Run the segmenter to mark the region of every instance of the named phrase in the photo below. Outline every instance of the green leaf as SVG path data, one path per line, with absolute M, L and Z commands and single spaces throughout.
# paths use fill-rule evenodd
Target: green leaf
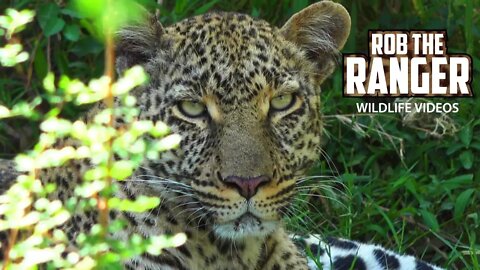
M 462 143 L 468 148 L 472 140 L 473 135 L 473 131 L 471 126 L 470 125 L 466 125 L 465 127 L 461 129 L 459 133 L 459 137 Z
M 463 148 L 464 146 L 462 144 L 458 143 L 453 143 L 455 144 L 452 143 L 448 148 L 446 153 L 448 154 L 446 155 L 450 155 Z
M 211 9 L 213 6 L 219 2 L 219 0 L 213 0 L 208 2 L 197 9 L 195 10 L 194 15 L 199 15 L 204 13 Z
M 61 13 L 72 17 L 75 18 L 82 18 L 83 16 L 76 10 L 75 9 L 75 5 L 73 1 L 69 1 L 66 7 L 61 9 Z
M 183 12 L 186 8 L 188 1 L 184 0 L 177 0 L 179 1 L 175 1 L 175 12 L 176 14 L 180 14 L 183 13 Z
M 443 187 L 449 190 L 454 189 L 461 187 L 463 187 L 471 184 L 473 180 L 473 174 L 463 174 L 465 175 L 461 175 L 453 177 L 442 182 L 442 187 Z
M 151 121 L 141 120 L 143 121 L 137 120 L 139 121 L 136 121 L 131 124 L 131 128 L 130 132 L 132 132 L 135 136 L 139 136 L 150 131 L 153 127 L 153 123 Z
M 475 191 L 475 189 L 471 188 L 462 192 L 457 198 L 455 202 L 454 213 L 454 217 L 456 221 L 460 221 L 463 216 L 466 206 L 472 202 L 470 199 L 472 195 Z
M 70 132 L 72 125 L 72 124 L 69 120 L 58 118 L 52 117 L 47 119 L 40 124 L 40 128 L 45 132 L 49 132 L 61 134 L 65 134 Z
M 47 76 L 46 75 L 43 81 L 43 86 L 46 91 L 51 94 L 51 93 L 55 92 L 55 87 L 54 82 L 55 78 L 53 73 L 51 72 L 49 72 Z
M 425 224 L 434 231 L 438 231 L 440 227 L 436 218 L 436 216 L 427 210 L 423 210 L 423 208 L 420 212 Z
M 32 107 L 27 103 L 23 101 L 19 102 L 20 103 L 15 104 L 11 110 L 12 114 L 16 115 L 20 115 L 25 117 L 27 118 L 34 117 L 35 113 L 35 112 Z
M 74 24 L 68 24 L 64 29 L 63 33 L 66 39 L 72 41 L 76 41 L 79 39 L 80 33 L 80 29 L 78 25 Z
M 110 175 L 114 178 L 118 180 L 123 180 L 130 176 L 133 172 L 134 166 L 133 162 L 125 160 L 121 160 L 113 163 L 110 173 Z
M 107 170 L 105 167 L 101 166 L 98 167 L 93 169 L 91 169 L 85 172 L 84 177 L 85 180 L 90 181 L 98 179 L 102 179 L 106 177 L 107 175 Z
M 468 151 L 463 151 L 460 155 L 460 157 L 459 157 L 462 164 L 465 169 L 471 169 L 473 164 L 474 156 L 471 150 L 466 150 Z
M 95 39 L 91 37 L 84 37 L 74 44 L 70 51 L 77 55 L 77 56 L 82 57 L 88 54 L 96 54 L 100 53 L 103 49 L 103 45 L 101 44 Z
M 117 30 L 130 21 L 137 21 L 146 17 L 145 11 L 136 1 L 126 0 L 116 0 L 114 5 L 105 0 L 75 0 L 75 6 L 78 13 L 88 19 L 92 28 L 88 29 L 91 32 L 93 32 L 103 38 L 103 35 L 116 32 Z
M 150 243 L 148 247 L 147 248 L 147 252 L 151 254 L 156 255 L 160 254 L 162 249 L 170 247 L 177 247 L 182 245 L 186 242 L 187 238 L 186 234 L 182 233 L 180 233 L 173 236 L 164 235 L 154 236 L 150 238 Z
M 465 22 L 464 26 L 465 36 L 466 45 L 468 54 L 473 55 L 474 53 L 474 37 L 473 32 L 474 18 L 473 13 L 474 7 L 474 0 L 469 0 L 471 1 L 465 1 L 466 6 L 465 9 Z M 475 4 L 476 5 L 478 5 L 478 3 Z
M 292 10 L 292 14 L 297 12 L 303 9 L 308 6 L 309 2 L 308 0 L 297 0 L 293 2 Z
M 150 130 L 150 134 L 155 137 L 162 137 L 168 134 L 170 131 L 169 127 L 164 123 L 160 121 L 156 122 L 154 127 Z
M 63 19 L 57 18 L 56 20 L 52 21 L 52 24 L 51 29 L 49 26 L 48 30 L 44 30 L 44 34 L 47 36 L 50 36 L 55 34 L 59 32 L 63 29 L 65 25 L 65 21 Z
M 57 33 L 61 31 L 65 25 L 64 20 L 58 17 L 59 13 L 59 8 L 56 4 L 52 3 L 47 4 L 43 5 L 39 8 L 38 15 L 38 19 L 40 26 L 47 37 Z
M 109 199 L 108 204 L 110 208 L 119 210 L 123 211 L 136 212 L 144 212 L 154 208 L 160 204 L 160 199 L 157 197 L 149 197 L 141 195 L 137 199 L 133 201 L 128 199 L 120 199 L 115 197 Z
M 34 16 L 34 12 L 30 10 L 24 10 L 20 11 L 20 12 L 16 10 L 11 8 L 7 8 L 4 12 L 5 12 L 6 16 L 0 16 L 0 27 L 6 29 L 4 30 L 2 29 L 0 32 L 3 37 L 4 33 L 6 39 L 10 39 L 14 33 L 16 33 L 24 29 L 26 24 L 32 21 Z
M 20 154 L 15 157 L 16 167 L 16 169 L 19 171 L 30 171 L 35 168 L 36 168 L 36 163 L 35 159 L 31 157 L 24 154 Z
M 9 117 L 10 115 L 10 110 L 6 107 L 0 105 L 0 119 L 3 118 Z
M 4 66 L 14 66 L 19 63 L 27 60 L 29 56 L 27 52 L 22 52 L 23 48 L 22 45 L 18 44 L 8 44 L 3 47 L 0 47 L 0 64 Z
M 75 194 L 82 197 L 87 198 L 89 198 L 105 189 L 106 185 L 106 181 L 100 180 L 95 180 L 88 183 L 84 183 L 78 187 L 78 184 L 75 188 Z M 94 206 L 97 204 L 97 200 L 93 198 L 91 198 L 91 199 L 87 201 L 90 206 Z
M 154 144 L 154 149 L 158 151 L 165 151 L 178 147 L 180 143 L 181 139 L 181 137 L 177 134 L 174 134 L 167 136 L 162 139 Z
M 470 146 L 470 147 L 480 151 L 480 142 L 473 142 Z
M 41 6 L 40 7 L 38 13 L 38 19 L 39 23 L 42 28 L 42 29 L 49 24 L 50 20 L 57 18 L 59 13 L 59 8 L 56 4 L 52 3 L 48 3 Z
M 34 60 L 34 70 L 37 78 L 40 80 L 46 76 L 48 72 L 48 66 L 46 57 L 44 52 L 42 51 L 44 50 L 37 50 Z

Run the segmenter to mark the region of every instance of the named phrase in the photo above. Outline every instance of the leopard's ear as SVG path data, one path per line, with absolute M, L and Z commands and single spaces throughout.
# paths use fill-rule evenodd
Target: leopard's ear
M 307 56 L 318 68 L 319 77 L 322 81 L 332 73 L 336 64 L 340 49 L 342 49 L 347 40 L 350 31 L 351 23 L 350 17 L 347 11 L 342 5 L 328 1 L 323 1 L 311 5 L 293 15 L 284 25 L 281 29 L 281 31 L 285 38 L 305 50 Z
M 137 21 L 122 29 L 116 34 L 116 57 L 117 55 L 116 64 L 117 72 L 121 73 L 125 70 L 135 65 L 141 65 L 146 63 L 156 56 L 158 52 L 162 47 L 164 33 L 164 29 L 156 17 L 152 15 L 143 17 L 144 19 Z

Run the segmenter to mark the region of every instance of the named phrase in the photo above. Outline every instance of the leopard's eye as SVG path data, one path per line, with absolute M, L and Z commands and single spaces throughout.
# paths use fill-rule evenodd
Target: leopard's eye
M 272 110 L 273 109 L 279 111 L 283 111 L 289 109 L 295 102 L 295 98 L 296 98 L 294 94 L 287 94 L 279 96 L 278 96 L 272 99 L 270 103 L 271 103 Z
M 205 105 L 199 102 L 186 100 L 185 100 L 178 102 L 178 107 L 181 113 L 183 114 L 187 117 L 194 118 L 200 117 L 205 114 L 206 109 Z

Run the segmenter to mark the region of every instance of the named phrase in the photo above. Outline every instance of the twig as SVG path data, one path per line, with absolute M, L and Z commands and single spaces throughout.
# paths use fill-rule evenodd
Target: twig
M 50 43 L 51 39 L 49 36 L 47 39 L 47 67 L 48 71 L 51 71 L 51 41 Z
M 33 70 L 33 63 L 40 43 L 40 41 L 39 41 L 42 35 L 42 33 L 41 33 L 36 37 L 37 41 L 32 51 L 30 58 L 30 60 L 27 72 L 27 81 L 25 87 L 26 90 L 28 91 L 31 85 L 31 81 Z
M 11 260 L 9 253 L 17 241 L 19 230 L 18 228 L 14 228 L 10 230 L 10 232 L 7 247 L 5 250 L 4 255 L 4 261 L 2 269 L 3 270 L 9 269 L 10 260 Z M 34 179 L 36 179 L 38 174 L 37 169 L 34 169 L 30 171 L 29 176 L 30 176 Z M 25 212 L 30 212 L 31 208 L 31 203 L 25 210 Z M 29 192 L 28 197 L 32 196 L 32 192 Z M 34 201 L 32 197 L 32 202 Z
M 8 240 L 7 247 L 4 252 L 4 261 L 3 265 L 2 270 L 6 270 L 8 267 L 10 263 L 10 258 L 9 254 L 11 249 L 16 241 L 18 234 L 18 229 L 16 228 L 10 230 L 9 238 Z
M 105 42 L 106 46 L 105 53 L 105 71 L 104 75 L 110 79 L 107 85 L 107 95 L 105 99 L 105 103 L 108 108 L 113 111 L 114 105 L 114 99 L 111 86 L 114 80 L 114 68 L 115 62 L 114 43 L 113 34 L 110 26 L 106 26 L 105 33 Z M 98 196 L 99 221 L 102 227 L 102 231 L 105 237 L 109 220 L 109 209 L 108 202 L 107 198 L 102 196 Z M 112 146 L 113 142 L 111 138 L 108 143 L 109 159 L 108 158 L 107 168 L 111 168 L 113 164 L 114 158 L 112 152 Z M 108 125 L 112 128 L 114 128 L 115 122 L 113 113 L 111 114 Z M 110 174 L 106 179 L 106 187 L 110 187 L 112 182 Z M 107 7 L 111 7 L 112 4 L 110 0 L 107 3 Z

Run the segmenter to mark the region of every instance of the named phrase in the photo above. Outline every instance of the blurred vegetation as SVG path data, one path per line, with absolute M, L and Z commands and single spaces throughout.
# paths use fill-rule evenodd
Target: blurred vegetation
M 115 197 L 119 185 L 112 185 L 113 181 L 121 181 L 131 176 L 146 159 L 158 159 L 160 153 L 178 146 L 181 139 L 178 134 L 170 134 L 170 129 L 162 122 L 138 120 L 140 112 L 134 96 L 129 95 L 129 91 L 145 83 L 149 79 L 141 66 L 135 66 L 123 72 L 115 82 L 113 34 L 124 25 L 140 16 L 144 16 L 144 9 L 130 0 L 116 1 L 114 6 L 109 0 L 76 0 L 76 9 L 86 18 L 85 22 L 95 26 L 91 29 L 105 44 L 105 72 L 101 77 L 92 79 L 87 84 L 62 74 L 57 81 L 56 76 L 50 69 L 42 81 L 43 95 L 35 97 L 32 102 L 20 101 L 10 108 L 0 105 L 0 119 L 21 117 L 38 121 L 41 133 L 33 149 L 17 155 L 15 161 L 18 174 L 16 181 L 7 187 L 0 187 L 0 268 L 8 270 L 21 269 L 122 269 L 124 262 L 133 257 L 146 253 L 157 255 L 165 248 L 180 246 L 186 241 L 186 234 L 144 236 L 132 232 L 127 239 L 111 237 L 117 232 L 126 228 L 128 222 L 121 216 L 110 218 L 114 211 L 146 212 L 160 205 L 160 197 L 139 196 L 133 199 Z M 14 35 L 25 29 L 25 25 L 34 19 L 36 13 L 26 8 L 21 11 L 9 8 L 0 17 L 0 34 L 7 42 L 0 50 L 0 64 L 8 68 L 28 60 L 29 54 L 23 51 L 22 45 L 13 41 Z M 58 176 L 62 174 L 63 166 L 78 166 L 86 161 L 90 165 L 80 179 L 69 179 L 76 182 L 71 191 L 57 190 L 58 183 L 42 177 L 48 177 L 44 170 L 53 170 Z M 77 105 L 92 104 L 103 100 L 103 106 L 89 119 L 70 121 L 60 116 L 65 103 L 72 103 Z M 60 19 L 44 15 L 36 17 L 46 30 L 54 32 L 65 26 Z M 83 216 L 91 222 L 88 227 L 78 228 L 78 221 Z M 39 112 L 35 107 L 46 102 L 50 107 L 46 113 Z M 10 177 L 9 165 L 0 160 L 3 169 L 7 166 L 6 176 Z M 51 5 L 47 5 L 48 15 L 56 8 Z M 73 239 L 76 248 L 67 248 Z M 7 183 L 6 179 L 2 178 L 2 183 Z M 121 124 L 116 121 L 121 118 Z
M 478 97 L 470 98 L 435 99 L 434 102 L 459 102 L 461 111 L 442 119 L 443 129 L 435 130 L 435 120 L 419 115 L 414 124 L 395 114 L 355 115 L 355 103 L 365 100 L 342 97 L 342 75 L 339 69 L 322 87 L 323 112 L 325 116 L 324 154 L 311 174 L 330 176 L 333 185 L 347 194 L 337 204 L 330 194 L 304 197 L 309 205 L 299 205 L 303 210 L 297 213 L 298 220 L 292 220 L 291 224 L 297 231 L 301 226 L 306 230 L 378 243 L 396 250 L 412 253 L 450 269 L 480 269 L 480 119 L 480 103 Z M 12 69 L 0 68 L 0 104 L 9 107 L 19 102 L 27 102 L 45 94 L 41 84 L 49 70 L 83 79 L 98 77 L 103 71 L 103 45 L 95 39 L 93 25 L 75 11 L 69 1 L 9 0 L 0 2 L 0 12 L 9 6 L 18 9 L 30 8 L 36 11 L 37 16 L 25 31 L 15 37 L 31 55 L 30 60 Z M 447 29 L 449 52 L 468 52 L 474 61 L 473 82 L 474 95 L 478 96 L 480 65 L 480 0 L 409 0 L 340 1 L 352 16 L 352 32 L 343 52 L 367 52 L 367 33 L 368 29 Z M 162 23 L 168 25 L 187 17 L 213 10 L 243 12 L 280 26 L 293 14 L 314 1 L 304 0 L 241 0 L 237 1 L 215 0 L 168 0 L 159 6 L 154 1 L 138 0 L 153 13 L 158 7 Z M 9 158 L 33 145 L 38 132 L 35 122 L 15 119 L 0 122 L 0 158 Z M 72 119 L 83 109 L 67 103 L 62 114 Z M 50 104 L 42 103 L 37 106 L 39 112 L 47 112 Z

